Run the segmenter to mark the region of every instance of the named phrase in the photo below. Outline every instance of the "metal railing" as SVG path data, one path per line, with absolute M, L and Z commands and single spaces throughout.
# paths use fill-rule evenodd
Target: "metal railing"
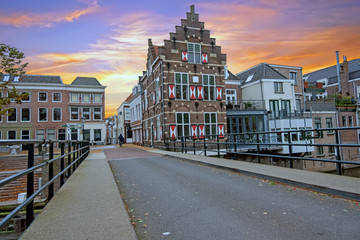
M 60 188 L 65 182 L 65 178 L 71 177 L 71 175 L 88 155 L 90 151 L 90 146 L 88 141 L 68 141 L 34 140 L 0 140 L 0 145 L 20 145 L 27 146 L 28 156 L 27 165 L 27 169 L 19 172 L 0 181 L 0 188 L 22 177 L 27 176 L 27 183 L 26 200 L 20 204 L 10 213 L 6 217 L 0 221 L 0 230 L 23 209 L 26 208 L 26 227 L 28 227 L 34 219 L 34 199 L 38 196 L 46 189 L 48 190 L 48 195 L 47 202 L 54 196 L 54 181 L 60 177 Z M 48 166 L 48 181 L 36 191 L 35 190 L 35 181 L 34 172 L 41 168 Z M 35 152 L 35 146 L 39 148 L 39 153 L 44 154 L 43 150 L 49 148 L 48 156 L 48 160 L 34 166 Z M 54 177 L 54 162 L 60 159 L 60 171 Z M 55 157 L 54 156 L 54 144 L 58 144 L 60 151 L 60 155 Z M 67 165 L 65 168 L 65 158 L 67 158 Z
M 265 101 L 263 100 L 227 100 L 226 103 L 226 109 L 229 110 L 265 110 Z
M 250 156 L 257 157 L 257 162 L 261 163 L 261 157 L 267 157 L 284 159 L 288 161 L 290 168 L 293 168 L 293 160 L 311 161 L 322 162 L 327 162 L 336 164 L 336 170 L 338 175 L 342 175 L 342 165 L 349 164 L 356 166 L 360 166 L 360 156 L 358 161 L 349 161 L 342 159 L 342 148 L 352 148 L 358 151 L 360 146 L 357 139 L 354 139 L 355 144 L 346 144 L 342 143 L 341 138 L 342 131 L 349 131 L 360 130 L 360 127 L 349 127 L 347 128 L 304 129 L 298 130 L 272 131 L 264 132 L 256 132 L 229 134 L 221 136 L 217 135 L 191 136 L 181 136 L 177 138 L 165 139 L 162 143 L 154 146 L 171 151 L 180 151 L 184 153 L 190 153 L 207 156 L 210 152 L 214 156 L 221 157 L 221 155 L 225 155 L 229 157 L 234 156 Z M 315 147 L 323 147 L 325 146 L 334 148 L 334 153 L 335 159 L 312 157 L 305 156 L 305 152 L 294 153 L 295 146 L 314 148 L 311 152 L 316 151 Z M 333 135 L 333 140 L 325 143 L 315 143 L 316 138 L 323 140 L 324 133 Z M 280 153 L 285 150 L 285 154 Z M 304 156 L 298 156 L 302 153 Z

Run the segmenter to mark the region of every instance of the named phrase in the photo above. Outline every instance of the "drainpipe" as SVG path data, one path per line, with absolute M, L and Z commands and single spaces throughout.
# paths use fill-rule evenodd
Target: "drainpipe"
M 163 71 L 163 61 L 164 60 L 160 59 L 161 76 L 161 80 L 162 92 L 161 90 L 162 98 L 161 104 L 162 106 L 163 124 L 162 125 L 162 135 L 164 143 L 164 147 L 165 145 L 165 117 L 164 100 L 164 88 Z

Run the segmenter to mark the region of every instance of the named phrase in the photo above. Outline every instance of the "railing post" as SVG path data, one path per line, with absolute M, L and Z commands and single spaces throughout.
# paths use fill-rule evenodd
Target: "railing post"
M 340 149 L 339 143 L 340 145 L 339 138 L 339 134 L 338 129 L 335 129 L 335 133 L 336 143 L 337 144 L 336 149 L 336 155 L 337 161 L 342 161 L 341 160 L 341 156 Z M 338 175 L 342 175 L 342 164 L 339 162 L 337 164 L 336 162 L 337 173 Z
M 257 141 L 256 139 L 257 143 L 257 154 L 260 154 L 260 148 L 259 141 L 260 143 L 259 134 L 260 133 L 256 133 L 256 137 Z M 258 160 L 258 163 L 261 163 L 260 155 L 257 156 Z
M 185 137 L 184 144 L 184 148 L 186 154 L 187 152 L 187 146 L 186 142 L 187 144 L 187 139 Z
M 291 140 L 291 136 L 290 132 L 288 132 L 288 136 L 289 150 L 289 156 L 293 155 L 292 154 L 292 147 Z M 293 163 L 292 159 L 289 159 L 290 167 L 291 168 L 293 168 Z
M 219 139 L 219 135 L 217 135 L 217 146 L 218 158 L 220 158 L 220 146 Z
M 71 143 L 72 142 L 68 141 L 68 167 L 71 163 L 71 153 L 70 155 L 71 151 Z M 68 177 L 67 175 L 68 179 L 71 175 L 71 168 L 72 167 L 68 168 Z
M 51 183 L 48 188 L 48 200 L 50 200 L 54 195 L 54 183 Z M 53 159 L 54 157 L 54 143 L 52 142 L 50 142 L 49 156 L 49 160 Z M 53 177 L 53 162 L 49 163 L 49 170 L 48 177 L 48 181 L 51 181 Z
M 62 143 L 60 143 L 61 153 L 61 155 L 62 157 L 65 153 L 65 145 L 62 141 Z M 61 158 L 60 163 L 60 171 L 61 173 L 64 169 L 64 158 Z M 64 183 L 64 175 L 63 173 L 60 177 L 60 188 Z
M 26 207 L 26 225 L 28 228 L 32 222 L 34 218 L 34 201 L 33 199 Z M 33 195 L 34 191 L 34 172 L 30 172 L 32 173 L 28 173 L 27 178 L 27 198 Z M 34 144 L 28 144 L 28 168 L 30 168 L 34 166 Z
M 195 142 L 195 138 L 193 135 L 193 147 L 194 155 L 196 155 L 196 147 Z
M 173 147 L 175 153 L 176 151 L 176 139 L 174 137 L 174 149 Z
M 237 152 L 237 138 L 235 134 L 233 135 L 234 137 L 234 152 Z
M 181 148 L 183 154 L 184 152 L 184 136 L 182 136 L 181 139 Z
M 204 151 L 204 156 L 206 156 L 206 136 L 204 136 L 203 140 L 204 138 L 204 145 L 203 143 Z
M 73 158 L 72 161 L 73 163 L 76 159 L 76 143 L 74 142 L 72 143 L 73 147 L 73 152 L 74 150 L 73 154 Z M 75 172 L 76 168 L 76 164 L 73 164 L 73 174 Z
M 80 161 L 79 157 L 80 157 L 79 142 L 76 142 L 76 160 L 77 158 L 76 168 L 79 167 Z

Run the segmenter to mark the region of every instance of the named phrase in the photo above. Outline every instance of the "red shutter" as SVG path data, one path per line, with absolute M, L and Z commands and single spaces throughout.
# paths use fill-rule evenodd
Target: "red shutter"
M 184 62 L 188 62 L 188 53 L 186 51 L 182 51 L 182 61 Z
M 176 139 L 176 125 L 170 125 L 170 138 L 172 139 Z
M 203 86 L 197 86 L 198 90 L 198 100 L 203 100 Z
M 222 100 L 222 88 L 220 87 L 215 88 L 217 89 L 217 95 L 216 93 L 217 98 L 215 99 L 220 100 Z
M 202 62 L 203 64 L 207 64 L 208 62 L 208 54 L 204 54 L 203 52 L 202 57 Z
M 219 124 L 218 126 L 218 130 L 219 138 L 224 138 L 224 125 L 223 124 Z
M 196 139 L 197 139 L 197 125 L 191 125 L 191 127 L 192 133 L 191 133 L 193 138 Z
M 204 137 L 204 133 L 205 135 L 204 130 L 205 130 L 204 125 L 199 125 L 199 133 L 200 139 L 203 139 Z
M 169 84 L 169 99 L 175 99 L 175 85 L 173 84 Z
M 157 129 L 158 128 L 154 127 L 154 140 L 157 140 Z
M 190 98 L 191 100 L 195 100 L 196 99 L 196 95 L 195 90 L 196 92 L 196 87 L 194 86 L 190 86 Z

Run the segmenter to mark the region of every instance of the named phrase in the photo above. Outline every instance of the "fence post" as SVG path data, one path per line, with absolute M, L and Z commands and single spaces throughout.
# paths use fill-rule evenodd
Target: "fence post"
M 64 143 L 60 143 L 61 152 L 61 156 L 63 156 L 65 153 L 65 145 Z M 61 158 L 60 165 L 60 171 L 61 173 L 64 169 L 64 158 Z M 60 188 L 64 183 L 64 175 L 63 173 L 60 177 Z
M 234 137 L 234 152 L 237 152 L 237 138 L 235 134 L 233 135 Z
M 48 200 L 52 200 L 51 199 L 54 195 L 54 183 L 51 183 L 48 188 Z M 52 142 L 50 142 L 49 156 L 49 160 L 52 160 L 54 157 L 54 143 Z M 48 181 L 51 181 L 53 177 L 53 162 L 49 163 L 49 170 L 48 177 Z
M 72 142 L 68 141 L 68 167 L 71 163 L 71 153 L 70 155 L 71 151 L 71 143 Z M 72 167 L 68 168 L 68 173 L 67 177 L 69 178 L 71 175 L 71 168 Z
M 184 136 L 182 136 L 181 139 L 181 148 L 183 154 L 184 152 Z
M 185 153 L 187 153 L 187 139 L 185 137 L 184 146 Z
M 206 156 L 206 136 L 204 136 L 203 140 L 204 138 L 204 145 L 203 143 L 204 151 L 204 156 Z
M 289 156 L 293 155 L 292 154 L 292 150 L 291 139 L 291 135 L 289 130 L 288 134 L 288 138 L 289 148 Z M 293 168 L 293 163 L 292 159 L 289 159 L 290 164 L 290 168 Z
M 336 149 L 336 155 L 337 161 L 341 161 L 341 157 L 339 143 L 340 143 L 339 140 L 339 134 L 338 129 L 335 129 L 335 133 L 336 143 L 337 144 Z M 340 162 L 338 162 L 336 163 L 337 173 L 338 175 L 342 175 L 342 168 L 341 168 L 342 166 Z
M 32 222 L 34 218 L 34 201 L 33 199 L 26 207 L 26 225 L 28 228 Z M 30 197 L 34 192 L 34 172 L 30 172 L 32 173 L 28 173 L 27 178 L 27 197 Z M 30 168 L 34 166 L 34 144 L 28 144 L 28 168 Z
M 176 152 L 176 139 L 174 137 L 174 152 Z
M 220 148 L 219 139 L 219 135 L 217 135 L 217 148 L 218 154 L 218 158 L 220 158 Z
M 73 155 L 73 161 L 72 159 L 73 163 L 76 159 L 76 143 L 74 142 L 72 143 L 73 147 L 73 152 L 74 150 Z M 73 172 L 75 172 L 76 168 L 76 164 L 77 163 L 73 164 Z
M 195 142 L 195 138 L 193 135 L 193 147 L 194 155 L 196 155 L 196 147 Z
M 260 143 L 259 134 L 260 133 L 256 133 L 256 137 L 257 141 L 256 139 L 257 143 L 257 154 L 260 154 L 260 148 L 259 141 Z M 261 163 L 260 155 L 257 156 L 258 160 L 258 163 Z

